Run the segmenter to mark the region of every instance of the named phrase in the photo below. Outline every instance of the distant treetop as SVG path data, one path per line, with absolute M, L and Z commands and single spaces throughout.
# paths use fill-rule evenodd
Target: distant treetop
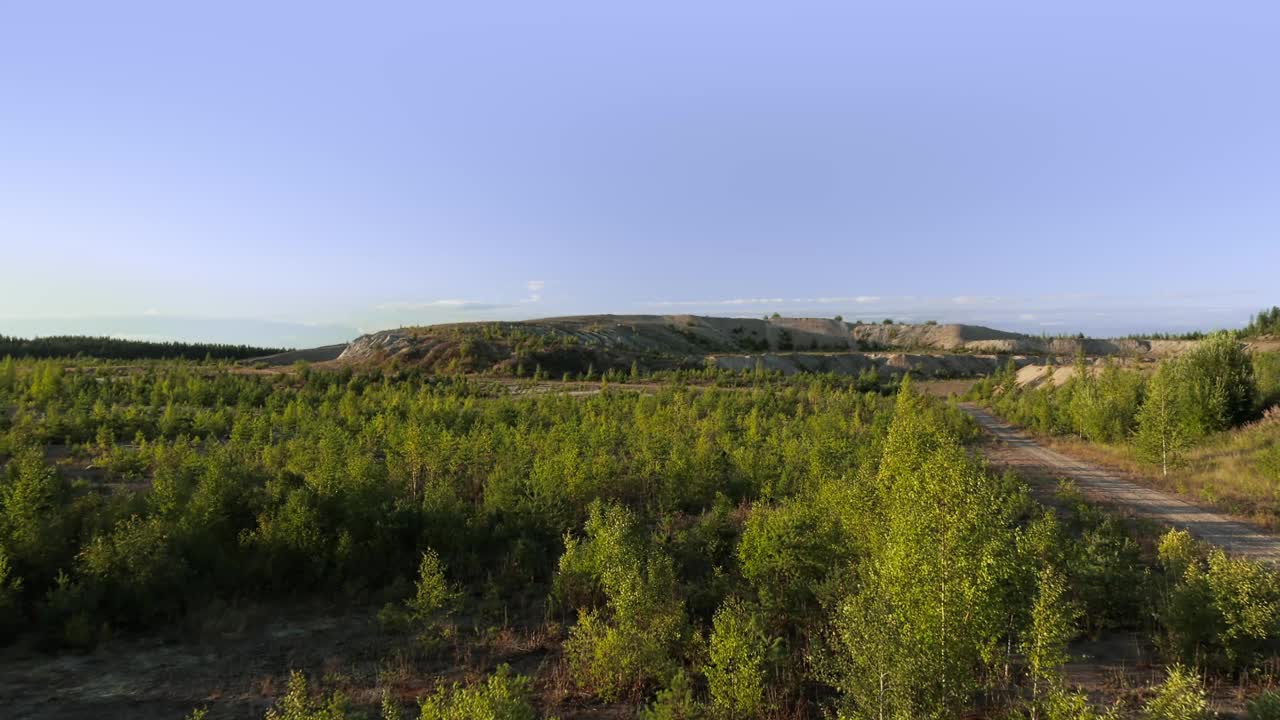
M 1250 323 L 1242 331 L 1243 336 L 1274 335 L 1280 334 L 1280 307 L 1274 306 L 1269 309 L 1263 310 L 1251 318 Z
M 0 335 L 0 356 L 43 358 L 84 356 L 106 359 L 129 360 L 152 359 L 182 359 L 201 360 L 207 357 L 222 360 L 240 360 L 283 352 L 283 349 L 212 343 L 153 342 L 103 337 L 77 336 L 49 336 L 29 339 Z

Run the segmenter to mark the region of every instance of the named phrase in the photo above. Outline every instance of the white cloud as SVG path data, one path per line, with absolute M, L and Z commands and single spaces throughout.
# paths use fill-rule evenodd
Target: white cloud
M 519 301 L 524 304 L 533 304 L 542 301 L 542 292 L 547 284 L 542 280 L 529 280 L 526 284 L 526 289 L 530 292 L 529 296 Z
M 1036 316 L 1031 313 L 1023 313 L 1018 316 L 1019 320 L 1028 321 L 1035 320 Z
M 158 309 L 153 307 L 148 309 L 144 310 L 143 315 L 148 316 L 158 316 L 160 313 Z
M 407 311 L 433 309 L 474 309 L 492 307 L 492 305 L 474 301 L 459 299 L 439 299 L 430 301 L 416 302 L 396 301 L 377 305 L 376 309 L 386 311 Z
M 673 301 L 667 300 L 642 303 L 650 306 L 671 307 L 730 306 L 775 304 L 780 304 L 788 302 L 783 298 L 735 298 L 733 299 L 694 301 Z
M 962 295 L 955 296 L 950 299 L 952 303 L 962 305 L 984 305 L 997 303 L 1001 302 L 1001 298 L 990 296 L 979 296 Z
M 861 295 L 857 296 L 797 297 L 790 298 L 774 297 L 756 297 L 698 300 L 660 300 L 644 302 L 639 304 L 652 307 L 687 307 L 698 308 L 756 306 L 799 306 L 853 304 L 876 304 L 885 299 L 880 296 Z
M 803 303 L 832 304 L 845 304 L 849 303 L 858 304 L 866 304 L 878 302 L 882 299 L 878 296 L 835 296 L 833 297 L 803 298 L 796 298 L 792 302 Z

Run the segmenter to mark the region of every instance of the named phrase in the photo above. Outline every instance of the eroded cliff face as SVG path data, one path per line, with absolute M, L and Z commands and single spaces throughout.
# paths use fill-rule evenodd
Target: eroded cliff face
M 1087 355 L 1155 358 L 1176 354 L 1194 345 L 1192 341 L 1066 338 L 1044 338 L 967 325 L 856 324 L 821 318 L 721 318 L 686 315 L 598 315 L 511 322 L 465 323 L 388 330 L 365 335 L 352 342 L 337 360 L 348 365 L 386 364 L 417 367 L 433 371 L 506 373 L 522 366 L 529 371 L 538 366 L 551 375 L 630 368 L 633 362 L 647 370 L 712 366 L 738 370 L 763 367 L 787 373 L 807 371 L 857 374 L 872 369 L 887 375 L 909 370 L 928 376 L 949 377 L 988 374 L 1012 357 L 1018 365 L 1029 363 L 1022 356 L 1068 358 L 1082 349 Z
M 396 330 L 387 330 L 361 336 L 349 344 L 337 359 L 341 362 L 354 364 L 385 360 L 410 350 L 417 344 L 406 331 Z

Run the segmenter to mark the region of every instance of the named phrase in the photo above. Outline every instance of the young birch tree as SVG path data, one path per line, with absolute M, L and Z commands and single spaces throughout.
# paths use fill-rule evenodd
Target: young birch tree
M 1138 413 L 1138 424 L 1135 443 L 1142 456 L 1149 461 L 1160 463 L 1163 475 L 1167 476 L 1170 467 L 1177 465 L 1187 444 L 1188 436 L 1178 394 L 1179 366 L 1175 361 L 1166 361 L 1148 383 L 1145 399 Z

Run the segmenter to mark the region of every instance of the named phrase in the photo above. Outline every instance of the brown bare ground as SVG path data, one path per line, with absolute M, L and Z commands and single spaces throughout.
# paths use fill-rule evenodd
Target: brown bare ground
M 207 708 L 209 720 L 238 719 L 259 720 L 286 688 L 291 670 L 303 671 L 314 690 L 340 690 L 369 717 L 376 717 L 384 688 L 400 701 L 407 718 L 416 716 L 416 701 L 441 684 L 478 682 L 503 663 L 532 678 L 535 700 L 544 713 L 568 720 L 601 720 L 634 717 L 634 707 L 624 704 L 605 705 L 579 696 L 567 682 L 561 661 L 562 627 L 543 623 L 539 612 L 517 625 L 488 627 L 480 618 L 459 619 L 452 639 L 426 650 L 407 632 L 382 631 L 374 618 L 376 608 L 306 605 L 223 609 L 171 629 L 169 634 L 107 640 L 91 652 L 46 651 L 25 645 L 0 649 L 0 716 L 8 720 L 96 720 L 116 718 L 132 720 L 179 720 L 197 708 Z

